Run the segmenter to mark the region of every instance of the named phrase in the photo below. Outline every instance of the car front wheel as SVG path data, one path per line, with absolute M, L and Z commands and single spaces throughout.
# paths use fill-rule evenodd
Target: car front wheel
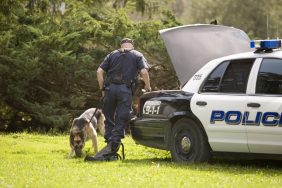
M 192 120 L 188 118 L 182 118 L 175 123 L 172 129 L 171 140 L 171 153 L 173 161 L 180 162 L 189 162 L 193 163 L 198 162 L 207 162 L 209 159 L 211 155 L 209 146 L 206 137 L 203 132 L 197 124 Z

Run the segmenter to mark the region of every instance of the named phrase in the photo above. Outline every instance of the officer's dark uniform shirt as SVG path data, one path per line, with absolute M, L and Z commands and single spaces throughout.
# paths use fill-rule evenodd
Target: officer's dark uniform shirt
M 121 66 L 122 75 L 124 80 L 134 80 L 138 74 L 139 71 L 144 68 L 149 68 L 146 60 L 143 55 L 139 52 L 135 50 L 125 51 L 120 50 L 116 50 L 107 55 L 103 62 L 101 63 L 100 68 L 102 68 L 107 74 L 108 77 L 117 73 L 119 68 L 117 67 Z M 122 66 L 117 64 L 122 63 Z M 121 59 L 121 60 L 118 59 L 122 58 Z

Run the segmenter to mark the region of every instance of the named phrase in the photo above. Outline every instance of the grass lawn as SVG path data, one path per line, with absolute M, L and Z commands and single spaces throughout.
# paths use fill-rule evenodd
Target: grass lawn
M 126 160 L 122 161 L 102 162 L 84 162 L 82 158 L 68 158 L 69 150 L 68 135 L 52 136 L 22 133 L 20 134 L 0 134 L 0 187 L 77 187 L 184 187 L 282 187 L 282 161 L 268 161 L 262 160 L 258 161 L 250 160 L 224 160 L 214 159 L 208 164 L 178 164 L 170 162 L 170 154 L 166 151 L 151 149 L 135 144 L 131 137 L 126 137 L 123 141 L 125 145 Z M 88 141 L 84 150 L 84 154 L 93 152 L 90 141 Z M 99 137 L 99 143 L 100 149 L 105 145 L 102 137 Z

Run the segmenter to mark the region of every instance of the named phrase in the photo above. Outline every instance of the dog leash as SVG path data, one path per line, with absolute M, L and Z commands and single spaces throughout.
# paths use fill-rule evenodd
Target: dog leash
M 98 108 L 95 108 L 95 110 L 93 114 L 88 123 L 88 126 L 90 124 L 93 118 L 96 114 L 98 110 Z
M 99 157 L 95 158 L 95 156 L 93 157 L 87 155 L 84 160 L 85 161 L 108 161 L 121 160 L 125 160 L 125 154 L 124 147 L 123 143 L 120 143 L 120 145 L 122 149 L 121 156 L 118 152 L 118 151 L 111 153 L 105 154 Z
M 98 108 L 95 108 L 95 110 L 93 114 L 88 123 L 88 126 L 90 124 L 93 118 L 96 114 L 98 110 Z M 99 102 L 101 102 L 99 106 L 101 106 L 101 110 L 103 107 L 104 102 L 103 104 L 103 102 L 104 96 L 101 101 Z
M 121 160 L 125 160 L 125 156 L 124 147 L 123 143 L 120 143 L 121 149 L 122 147 L 121 156 L 118 152 L 118 151 L 115 153 L 107 154 L 103 156 L 105 158 L 102 160 L 107 161 Z

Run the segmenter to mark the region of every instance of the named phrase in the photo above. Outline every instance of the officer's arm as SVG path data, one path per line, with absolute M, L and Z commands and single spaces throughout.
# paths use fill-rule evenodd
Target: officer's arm
M 149 76 L 149 74 L 146 68 L 142 68 L 144 69 L 141 69 L 140 73 L 145 83 L 145 90 L 147 91 L 151 91 L 150 81 Z
M 101 68 L 99 67 L 97 70 L 97 78 L 100 90 L 103 90 L 104 86 L 104 73 L 105 71 Z

